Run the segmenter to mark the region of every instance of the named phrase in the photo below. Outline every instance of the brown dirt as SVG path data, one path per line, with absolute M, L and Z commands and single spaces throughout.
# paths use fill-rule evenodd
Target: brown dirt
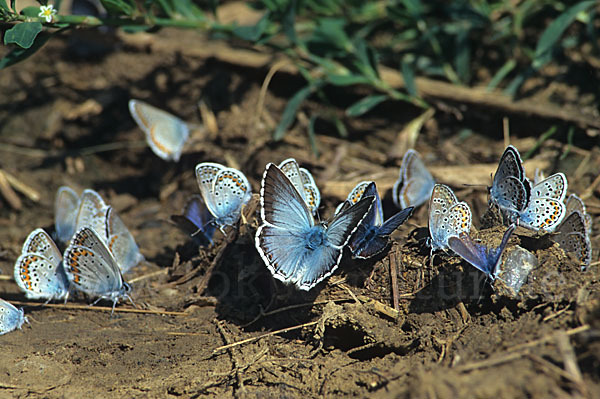
M 218 235 L 214 248 L 198 249 L 189 238 L 168 222 L 170 215 L 179 213 L 184 200 L 197 189 L 192 167 L 200 161 L 218 161 L 243 169 L 257 193 L 264 164 L 293 156 L 312 171 L 320 186 L 338 181 L 351 182 L 397 172 L 399 161 L 385 157 L 400 130 L 419 112 L 401 103 L 382 105 L 365 118 L 347 121 L 351 138 L 341 140 L 327 123 L 317 123 L 319 158 L 311 153 L 303 122 L 297 123 L 281 143 L 269 142 L 271 128 L 301 81 L 288 74 L 276 75 L 266 95 L 263 119 L 257 120 L 256 104 L 266 71 L 242 68 L 218 61 L 125 46 L 85 59 L 77 57 L 73 42 L 55 40 L 33 58 L 0 73 L 0 167 L 42 194 L 38 203 L 21 196 L 22 208 L 17 210 L 0 198 L 0 267 L 4 275 L 12 275 L 12 266 L 28 233 L 38 226 L 53 230 L 53 197 L 59 185 L 96 189 L 114 206 L 131 230 L 147 260 L 125 278 L 148 276 L 133 283 L 135 303 L 146 310 L 183 312 L 179 315 L 118 313 L 112 318 L 98 307 L 82 309 L 26 305 L 30 325 L 0 338 L 0 397 L 230 397 L 466 397 L 497 398 L 600 397 L 599 288 L 597 264 L 583 275 L 575 263 L 550 242 L 519 229 L 510 242 L 534 251 L 540 262 L 520 298 L 512 299 L 494 291 L 470 265 L 443 253 L 431 260 L 422 239 L 427 236 L 427 206 L 419 208 L 407 224 L 394 234 L 395 243 L 386 257 L 369 263 L 346 260 L 332 277 L 308 293 L 296 291 L 273 280 L 255 250 L 253 237 L 257 224 L 255 208 L 246 209 L 249 223 L 226 239 Z M 416 146 L 430 166 L 496 163 L 503 149 L 501 116 L 481 108 L 473 113 L 452 104 L 440 104 L 438 114 L 425 125 Z M 215 113 L 220 132 L 208 137 L 197 134 L 179 163 L 165 163 L 139 142 L 143 136 L 128 114 L 127 101 L 132 97 L 146 100 L 193 122 L 199 122 L 197 103 L 202 97 Z M 560 170 L 568 174 L 570 191 L 582 194 L 600 172 L 598 147 L 587 146 L 587 137 L 579 136 L 565 160 L 558 159 L 566 147 L 559 141 L 546 141 L 534 157 L 550 161 L 547 173 Z M 458 197 L 471 203 L 476 227 L 488 200 L 484 186 L 454 186 Z M 532 119 L 511 125 L 512 142 L 525 154 L 536 140 L 518 133 L 538 134 L 546 128 Z M 1 297 L 11 301 L 25 301 L 12 280 L 0 281 Z M 327 217 L 342 198 L 325 189 L 320 213 Z M 393 310 L 390 265 L 398 268 L 399 312 Z M 220 346 L 305 324 L 294 329 L 215 352 Z M 330 91 L 335 104 L 350 104 L 356 94 Z M 481 239 L 499 242 L 503 229 L 480 230 Z M 88 150 L 107 143 L 120 143 L 124 148 L 100 153 Z M 600 210 L 598 191 L 586 200 L 592 215 Z M 305 108 L 306 113 L 342 112 L 338 109 L 323 109 L 312 103 Z M 393 209 L 388 186 L 383 186 L 386 213 Z M 152 40 L 178 40 L 177 35 L 154 35 Z M 80 296 L 69 303 L 86 304 Z

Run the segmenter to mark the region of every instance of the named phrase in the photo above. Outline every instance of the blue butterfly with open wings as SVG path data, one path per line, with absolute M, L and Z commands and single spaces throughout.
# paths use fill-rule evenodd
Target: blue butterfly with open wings
M 269 163 L 266 168 L 263 176 L 260 196 L 262 225 L 258 228 L 255 239 L 256 248 L 273 276 L 284 283 L 293 284 L 299 289 L 307 291 L 332 274 L 337 268 L 341 260 L 344 248 L 362 220 L 366 217 L 374 202 L 374 196 L 365 197 L 352 206 L 348 207 L 326 222 L 316 222 L 302 197 L 291 182 L 275 164 Z

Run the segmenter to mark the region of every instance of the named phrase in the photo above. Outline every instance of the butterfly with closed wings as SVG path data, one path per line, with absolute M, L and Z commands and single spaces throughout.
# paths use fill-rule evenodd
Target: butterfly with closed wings
M 147 143 L 156 155 L 165 160 L 178 162 L 180 158 L 184 146 L 189 136 L 189 129 L 187 124 L 177 117 L 165 111 L 150 105 L 140 100 L 132 99 L 129 102 L 129 108 L 131 115 L 141 129 L 144 131 Z
M 28 322 L 27 317 L 24 316 L 24 312 L 22 308 L 19 309 L 10 303 L 0 298 L 0 335 L 2 335 L 12 331 L 16 329 L 21 329 L 23 324 L 26 322 Z
M 231 226 L 238 222 L 241 214 L 242 206 L 246 204 L 252 197 L 251 187 L 245 175 L 237 169 L 229 168 L 217 163 L 204 162 L 197 165 L 195 169 L 196 177 L 202 198 L 212 217 L 211 222 L 223 232 L 225 226 Z
M 471 211 L 468 205 L 464 202 L 458 202 L 454 192 L 447 186 L 443 184 L 435 184 L 429 203 L 429 220 L 430 244 L 432 252 L 439 249 L 444 250 L 448 248 L 448 238 L 451 236 L 460 236 L 461 233 L 469 233 L 471 226 Z
M 76 233 L 70 244 L 64 252 L 64 267 L 70 283 L 77 289 L 93 297 L 99 298 L 93 304 L 102 299 L 113 301 L 113 311 L 119 299 L 126 298 L 133 302 L 129 295 L 131 288 L 124 280 L 118 264 L 105 242 L 91 228 L 85 227 Z
M 61 299 L 67 300 L 69 293 L 69 283 L 62 264 L 62 255 L 54 242 L 48 234 L 42 229 L 37 229 L 30 233 L 25 241 L 20 255 L 16 261 L 14 267 L 14 279 L 19 287 L 25 294 L 27 298 L 32 299 L 60 300 Z
M 403 156 L 399 177 L 393 187 L 393 201 L 398 208 L 404 209 L 410 206 L 417 207 L 427 201 L 431 196 L 435 182 L 431 174 L 426 167 L 417 151 L 410 149 Z

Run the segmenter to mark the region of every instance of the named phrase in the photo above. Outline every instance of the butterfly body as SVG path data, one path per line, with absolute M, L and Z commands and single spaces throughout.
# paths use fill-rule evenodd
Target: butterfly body
M 45 231 L 41 229 L 35 229 L 28 237 L 23 246 L 21 254 L 14 264 L 14 279 L 19 287 L 29 299 L 41 299 L 54 300 L 67 299 L 69 292 L 69 283 L 62 265 L 62 256 L 55 243 Z

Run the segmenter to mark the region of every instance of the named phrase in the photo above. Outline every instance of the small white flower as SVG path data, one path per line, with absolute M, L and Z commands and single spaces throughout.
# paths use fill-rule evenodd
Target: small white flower
M 40 13 L 37 15 L 40 17 L 45 18 L 47 23 L 48 23 L 52 22 L 53 16 L 54 15 L 56 15 L 57 11 L 58 10 L 54 9 L 52 4 L 48 4 L 50 5 L 44 6 L 45 5 L 40 6 Z

